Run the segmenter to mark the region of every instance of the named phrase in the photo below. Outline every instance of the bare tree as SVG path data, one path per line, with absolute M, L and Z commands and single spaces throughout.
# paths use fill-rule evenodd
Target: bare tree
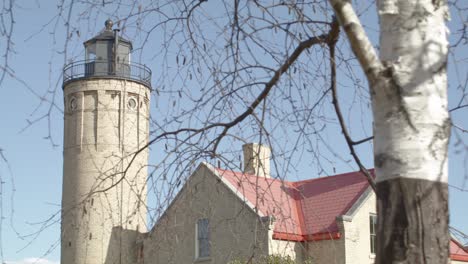
M 154 221 L 158 219 L 198 162 L 207 159 L 233 169 L 240 169 L 243 165 L 234 150 L 239 142 L 256 141 L 272 146 L 274 171 L 277 178 L 294 177 L 303 172 L 304 162 L 310 175 L 331 175 L 339 165 L 359 169 L 377 192 L 379 213 L 377 263 L 444 263 L 448 258 L 448 148 L 451 124 L 456 123 L 459 141 L 466 145 L 466 129 L 449 118 L 446 69 L 449 50 L 445 21 L 450 10 L 447 1 L 428 1 L 379 0 L 375 5 L 349 2 L 344 0 L 314 1 L 144 1 L 73 1 L 61 0 L 59 13 L 52 27 L 64 22 L 65 38 L 61 51 L 65 53 L 65 64 L 82 56 L 81 49 L 70 49 L 71 43 L 86 40 L 91 33 L 99 30 L 103 15 L 113 18 L 126 36 L 138 43 L 133 59 L 148 64 L 155 71 L 151 139 L 147 146 L 157 158 L 151 165 L 151 176 L 147 183 L 156 198 L 156 205 L 147 205 Z M 452 111 L 467 111 L 467 77 L 461 77 L 456 95 L 460 98 Z M 466 47 L 466 16 L 461 15 L 463 24 L 452 47 Z M 463 13 L 467 10 L 459 0 L 450 3 L 453 9 Z M 376 184 L 367 170 L 374 162 L 376 169 Z M 344 135 L 341 147 L 328 142 L 340 135 Z M 380 26 L 371 24 L 374 8 L 379 15 Z M 346 33 L 349 43 L 341 38 L 338 22 Z M 379 32 L 380 44 L 372 43 Z M 357 70 L 356 58 L 363 71 Z
M 448 111 L 446 70 L 448 49 L 447 33 L 445 21 L 448 16 L 448 4 L 444 1 L 382 1 L 377 2 L 380 19 L 381 34 L 380 39 L 380 59 L 378 58 L 349 2 L 345 1 L 330 1 L 350 41 L 353 51 L 356 55 L 368 79 L 372 99 L 374 122 L 374 160 L 377 178 L 378 212 L 378 235 L 376 263 L 445 263 L 449 257 L 448 206 L 448 146 L 451 124 Z

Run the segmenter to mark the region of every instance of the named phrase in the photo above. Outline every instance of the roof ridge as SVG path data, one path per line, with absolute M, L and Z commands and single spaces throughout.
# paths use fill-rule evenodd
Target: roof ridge
M 292 182 L 295 184 L 301 184 L 314 181 L 326 180 L 327 179 L 339 177 L 343 177 L 355 174 L 362 173 L 359 171 L 351 171 L 353 172 L 348 172 L 334 175 L 324 176 L 320 176 L 317 178 L 308 179 L 296 181 Z M 374 169 L 369 169 L 369 171 L 374 171 Z
M 358 171 L 347 172 L 334 175 L 324 176 L 320 176 L 316 178 L 307 179 L 295 181 L 293 181 L 271 177 L 269 178 L 258 176 L 254 174 L 244 173 L 244 172 L 227 169 L 224 169 L 217 167 L 212 166 L 217 170 L 225 171 L 250 177 L 260 177 L 265 179 L 266 180 L 278 181 L 289 184 L 293 187 L 297 187 L 297 185 L 315 181 L 327 180 L 327 179 L 339 177 L 343 177 L 359 173 L 361 173 L 358 169 Z M 368 170 L 372 172 L 374 171 L 373 167 L 372 169 Z
M 292 233 L 298 235 L 312 235 L 318 232 L 326 231 L 333 232 L 338 231 L 336 220 L 336 216 L 344 214 L 369 186 L 365 177 L 358 172 L 349 172 L 327 177 L 309 179 L 295 182 L 284 180 L 277 178 L 266 178 L 242 172 L 214 167 L 215 171 L 222 177 L 227 178 L 234 186 L 234 188 L 240 190 L 244 188 L 249 190 L 243 195 L 261 212 L 279 217 L 274 229 L 275 232 L 283 232 Z M 281 213 L 275 212 L 275 208 L 280 210 L 286 210 L 287 215 L 280 215 Z M 262 202 L 257 205 L 257 198 L 262 198 Z M 263 193 L 257 193 L 261 189 Z M 256 185 L 260 189 L 256 190 Z
M 246 173 L 240 171 L 236 171 L 232 170 L 224 169 L 217 167 L 213 167 L 217 170 L 219 170 L 229 172 L 236 174 L 239 174 L 245 176 L 251 177 L 255 177 L 262 178 L 266 180 L 276 181 L 284 183 L 291 184 L 296 183 L 293 181 L 291 181 L 278 178 L 271 177 L 267 178 L 268 177 L 259 176 L 254 174 Z

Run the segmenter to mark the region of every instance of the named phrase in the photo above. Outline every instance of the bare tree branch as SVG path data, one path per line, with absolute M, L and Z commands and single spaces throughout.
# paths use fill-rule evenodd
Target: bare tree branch
M 339 25 L 336 19 L 332 25 L 332 28 L 335 28 L 330 35 L 328 44 L 330 56 L 331 78 L 332 101 L 336 114 L 338 118 L 341 129 L 351 154 L 359 168 L 366 178 L 369 184 L 372 188 L 377 195 L 377 188 L 373 178 L 369 172 L 362 163 L 354 148 L 355 142 L 352 140 L 347 128 L 339 105 L 338 96 L 336 76 L 335 48 L 335 46 L 339 36 Z
M 369 40 L 352 6 L 351 1 L 343 0 L 329 0 L 342 27 L 347 35 L 353 51 L 356 55 L 359 62 L 370 82 L 372 83 L 376 82 L 380 73 L 384 68 L 372 44 Z
M 311 47 L 316 44 L 326 43 L 331 35 L 331 33 L 313 37 L 308 39 L 308 40 L 301 42 L 291 55 L 286 60 L 274 74 L 270 81 L 266 83 L 264 89 L 259 95 L 252 103 L 249 108 L 231 122 L 224 124 L 225 127 L 223 131 L 218 137 L 214 146 L 213 151 L 215 153 L 218 145 L 222 138 L 228 131 L 232 127 L 237 124 L 241 122 L 254 111 L 257 106 L 267 97 L 270 91 L 277 83 L 283 73 L 287 71 L 290 67 L 299 57 L 303 51 Z M 331 32 L 336 29 L 332 28 Z

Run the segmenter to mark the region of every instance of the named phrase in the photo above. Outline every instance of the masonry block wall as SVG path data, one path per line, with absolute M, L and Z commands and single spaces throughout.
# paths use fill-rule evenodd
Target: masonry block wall
M 306 249 L 307 258 L 310 258 L 314 264 L 345 264 L 345 251 L 344 249 L 345 245 L 344 240 L 341 238 L 336 240 L 331 240 L 311 241 L 307 242 Z
M 288 241 L 282 240 L 271 239 L 269 242 L 270 244 L 270 255 L 274 255 L 289 256 L 293 259 L 294 259 L 296 263 L 303 263 L 306 258 L 304 257 L 305 253 L 305 243 L 301 242 Z
M 61 263 L 74 264 L 115 264 L 134 263 L 136 256 L 134 246 L 137 233 L 146 231 L 146 187 L 148 150 L 144 149 L 135 156 L 136 152 L 147 144 L 149 132 L 149 88 L 139 83 L 127 80 L 98 78 L 88 78 L 68 83 L 64 88 L 65 119 L 63 188 L 62 209 L 62 250 Z
M 346 264 L 370 264 L 374 263 L 375 254 L 371 253 L 370 236 L 370 221 L 369 219 L 370 215 L 376 215 L 376 201 L 375 194 L 372 193 L 364 202 L 360 204 L 360 207 L 355 210 L 355 214 L 343 219 L 344 238 L 346 258 Z
M 195 174 L 190 177 L 188 181 L 153 229 L 147 236 L 144 242 L 144 264 L 170 264 L 193 263 L 213 264 L 228 263 L 233 260 L 248 260 L 252 257 L 256 257 L 268 255 L 268 227 L 259 219 L 258 215 L 244 203 L 204 165 L 200 165 Z M 195 253 L 196 249 L 196 224 L 198 219 L 209 219 L 210 241 L 210 255 L 206 258 L 197 258 Z

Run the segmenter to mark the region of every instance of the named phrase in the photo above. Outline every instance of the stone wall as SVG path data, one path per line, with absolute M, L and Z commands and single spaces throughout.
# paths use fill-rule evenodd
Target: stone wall
M 211 263 L 215 264 L 224 263 L 237 259 L 246 260 L 268 254 L 268 232 L 266 224 L 262 222 L 255 212 L 239 199 L 206 165 L 202 164 L 188 181 L 153 229 L 144 241 L 144 264 L 168 264 L 199 263 Z M 196 259 L 196 241 L 195 226 L 198 220 L 205 218 L 209 219 L 210 241 L 210 258 Z
M 307 249 L 305 257 L 311 259 L 313 264 L 345 264 L 345 259 L 344 240 L 342 238 L 335 240 L 329 240 L 311 241 L 307 242 L 306 249 Z
M 346 264 L 370 264 L 374 263 L 375 255 L 371 253 L 370 236 L 370 215 L 376 215 L 376 198 L 374 192 L 369 195 L 365 192 L 361 200 L 355 203 L 356 208 L 353 208 L 347 213 L 351 215 L 343 217 L 339 225 L 343 225 L 344 230 L 342 240 L 344 238 L 346 259 Z
M 269 244 L 270 250 L 270 254 L 273 255 L 289 256 L 293 259 L 296 260 L 296 263 L 301 263 L 305 260 L 304 255 L 306 249 L 304 246 L 305 244 L 301 242 L 287 241 L 281 240 L 271 239 Z
M 61 263 L 74 264 L 124 264 L 133 262 L 135 258 L 133 247 L 136 235 L 140 232 L 146 232 L 146 188 L 148 151 L 145 149 L 135 155 L 148 141 L 149 127 L 149 88 L 136 82 L 112 79 L 83 79 L 68 83 L 64 88 L 64 132 L 64 166 L 63 177 Z

